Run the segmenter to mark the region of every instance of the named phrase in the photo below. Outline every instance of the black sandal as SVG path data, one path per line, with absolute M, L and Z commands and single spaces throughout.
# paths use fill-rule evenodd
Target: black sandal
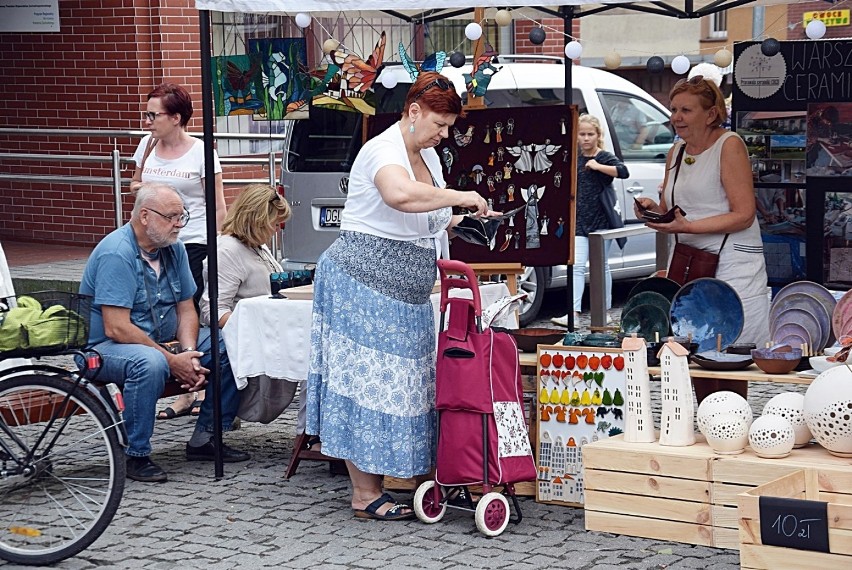
M 383 493 L 379 498 L 374 501 L 364 509 L 353 509 L 355 517 L 360 518 L 390 521 L 397 520 L 405 520 L 414 518 L 415 514 L 411 506 L 403 503 L 397 503 L 395 499 L 387 493 Z M 380 507 L 388 503 L 393 505 L 383 515 L 377 512 Z
M 310 451 L 315 444 L 321 444 L 320 436 L 316 435 L 310 435 L 307 439 L 304 445 L 304 450 Z

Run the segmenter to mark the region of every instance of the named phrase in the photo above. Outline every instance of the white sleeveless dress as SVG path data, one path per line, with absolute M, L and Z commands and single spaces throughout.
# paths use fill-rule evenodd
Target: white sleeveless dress
M 743 343 L 753 342 L 762 347 L 769 339 L 769 301 L 767 287 L 767 276 L 759 225 L 756 216 L 749 228 L 730 234 L 721 252 L 716 277 L 728 283 L 738 294 L 743 304 L 745 316 L 744 330 L 736 342 Z M 734 132 L 726 132 L 708 149 L 694 157 L 695 162 L 691 164 L 682 163 L 675 187 L 675 200 L 672 199 L 672 185 L 676 168 L 671 168 L 664 192 L 666 204 L 670 207 L 676 204 L 684 210 L 688 220 L 698 220 L 730 212 L 729 202 L 721 181 L 721 155 L 724 142 L 731 137 L 738 137 Z M 679 234 L 678 240 L 691 246 L 717 253 L 725 235 L 721 234 Z M 674 246 L 673 238 L 670 242 L 669 257 Z M 677 157 L 680 148 L 676 146 L 673 157 Z

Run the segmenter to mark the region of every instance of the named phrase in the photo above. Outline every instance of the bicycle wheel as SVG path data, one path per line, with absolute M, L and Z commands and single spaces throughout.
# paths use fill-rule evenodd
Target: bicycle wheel
M 14 563 L 39 565 L 50 564 L 78 554 L 98 538 L 110 523 L 119 505 L 123 493 L 126 473 L 125 457 L 117 436 L 114 421 L 101 402 L 82 386 L 70 393 L 74 385 L 69 377 L 35 373 L 0 381 L 0 558 Z

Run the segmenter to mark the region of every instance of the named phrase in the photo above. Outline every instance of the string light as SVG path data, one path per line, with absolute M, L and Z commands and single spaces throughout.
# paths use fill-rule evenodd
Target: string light
M 583 47 L 577 40 L 573 40 L 567 44 L 566 44 L 564 52 L 566 56 L 570 59 L 574 60 L 579 59 L 582 53 Z
M 824 22 L 818 19 L 814 19 L 809 22 L 805 28 L 805 32 L 808 38 L 815 40 L 820 39 L 825 35 L 826 31 L 826 26 Z
M 311 23 L 312 17 L 305 13 L 301 12 L 295 16 L 295 22 L 298 27 L 303 29 L 308 27 Z
M 479 39 L 482 35 L 482 28 L 480 24 L 475 22 L 470 22 L 465 28 L 465 35 L 467 39 L 471 41 L 475 41 Z
M 688 72 L 690 67 L 690 62 L 688 58 L 684 55 L 679 55 L 672 59 L 671 66 L 672 71 L 676 74 L 680 75 L 684 74 Z

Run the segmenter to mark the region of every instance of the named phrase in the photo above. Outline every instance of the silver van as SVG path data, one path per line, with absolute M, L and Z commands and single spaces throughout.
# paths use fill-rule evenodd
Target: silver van
M 363 116 L 359 114 L 312 108 L 309 120 L 289 122 L 281 181 L 286 187 L 293 214 L 284 231 L 282 245 L 288 267 L 298 269 L 314 263 L 336 237 L 346 196 L 349 169 L 361 145 Z M 623 159 L 631 173 L 629 178 L 614 181 L 624 223 L 643 223 L 633 216 L 632 197 L 647 196 L 657 199 L 658 187 L 664 178 L 665 158 L 674 140 L 668 110 L 645 91 L 621 77 L 605 71 L 575 65 L 572 69 L 573 101 L 582 113 L 589 113 L 601 119 L 605 132 L 605 148 Z M 500 70 L 491 80 L 484 102 L 489 107 L 543 106 L 563 104 L 564 70 L 561 59 L 538 56 L 501 56 L 495 64 Z M 614 280 L 644 277 L 655 271 L 655 242 L 653 233 L 629 238 L 624 251 L 614 245 L 610 251 L 610 264 Z M 536 319 L 542 300 L 541 283 L 548 288 L 566 287 L 567 266 L 529 267 L 518 285 L 530 295 L 521 310 L 521 325 Z M 383 72 L 396 74 L 399 85 L 390 91 L 376 84 L 378 112 L 400 112 L 410 80 L 401 66 L 392 66 Z M 452 80 L 462 97 L 466 98 L 462 74 L 470 71 L 470 65 L 458 69 L 446 66 L 441 73 Z M 643 127 L 637 130 L 637 116 Z

